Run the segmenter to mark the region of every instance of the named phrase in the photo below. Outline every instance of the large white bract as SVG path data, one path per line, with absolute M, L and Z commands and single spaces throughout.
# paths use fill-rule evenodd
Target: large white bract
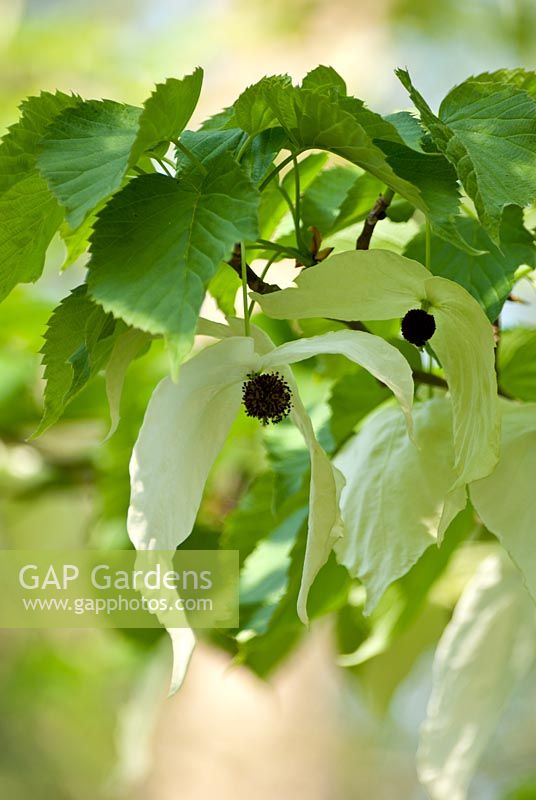
M 441 363 L 448 381 L 452 402 L 456 481 L 453 489 L 488 475 L 497 463 L 500 435 L 492 328 L 479 304 L 464 288 L 450 280 L 434 276 L 420 263 L 386 250 L 377 249 L 368 251 L 352 251 L 338 254 L 311 268 L 303 271 L 296 280 L 296 287 L 264 295 L 253 294 L 265 313 L 277 319 L 326 317 L 342 320 L 386 320 L 404 316 L 408 310 L 419 307 L 424 303 L 435 319 L 436 330 L 429 342 Z
M 308 538 L 298 603 L 298 615 L 307 623 L 307 596 L 315 577 L 328 558 L 334 543 L 343 532 L 339 509 L 339 495 L 344 481 L 317 441 L 311 421 L 303 405 L 289 365 L 321 353 L 341 354 L 363 367 L 392 389 L 402 408 L 410 429 L 413 394 L 413 382 L 410 367 L 398 350 L 379 337 L 356 331 L 341 331 L 287 343 L 276 348 L 267 335 L 253 325 L 251 337 L 241 336 L 238 320 L 226 326 L 201 320 L 198 332 L 220 338 L 219 342 L 204 349 L 182 366 L 177 384 L 167 377 L 158 385 L 150 401 L 131 459 L 131 499 L 128 517 L 129 536 L 137 549 L 173 550 L 189 536 L 194 525 L 208 474 L 240 408 L 243 384 L 250 373 L 278 369 L 292 390 L 291 418 L 301 432 L 309 451 L 311 462 Z

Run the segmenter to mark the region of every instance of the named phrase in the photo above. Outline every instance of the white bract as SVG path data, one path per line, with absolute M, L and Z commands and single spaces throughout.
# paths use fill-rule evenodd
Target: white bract
M 426 305 L 435 319 L 436 330 L 429 342 L 444 369 L 451 393 L 456 480 L 453 489 L 488 475 L 497 462 L 500 437 L 492 328 L 477 301 L 464 289 L 452 281 L 432 275 L 422 264 L 389 251 L 379 250 L 340 253 L 301 273 L 296 280 L 297 287 L 264 295 L 252 295 L 270 317 L 286 319 L 324 317 L 346 320 L 386 320 L 404 316 L 408 310 Z
M 334 543 L 342 533 L 338 501 L 344 480 L 339 471 L 333 467 L 317 440 L 309 417 L 302 403 L 289 365 L 320 353 L 342 354 L 369 370 L 374 376 L 392 389 L 410 424 L 413 395 L 413 382 L 410 367 L 398 350 L 379 337 L 363 332 L 343 331 L 290 342 L 276 348 L 267 335 L 253 325 L 251 337 L 240 336 L 237 320 L 226 326 L 201 320 L 198 332 L 220 338 L 219 342 L 204 349 L 182 366 L 177 384 L 167 377 L 158 385 L 150 401 L 131 459 L 131 499 L 128 517 L 129 536 L 137 549 L 173 550 L 189 536 L 194 525 L 208 474 L 217 455 L 241 406 L 243 385 L 250 373 L 278 371 L 288 383 L 292 392 L 291 418 L 303 436 L 309 451 L 311 462 L 308 538 L 298 603 L 298 615 L 307 623 L 307 596 L 315 577 L 328 558 Z
M 534 661 L 535 649 L 536 620 L 534 606 L 518 574 L 505 555 L 499 553 L 484 560 L 464 591 L 451 620 L 444 632 L 435 654 L 432 692 L 421 733 L 418 757 L 418 774 L 433 800 L 466 800 L 468 787 L 480 758 L 497 725 L 505 703 L 518 683 L 527 673 Z
M 520 570 L 530 594 L 536 601 L 536 551 L 534 517 L 534 476 L 536 472 L 536 403 L 519 403 L 501 400 L 502 422 L 502 439 L 500 459 L 495 470 L 488 476 L 472 484 L 470 488 L 470 496 L 476 511 L 488 529 L 495 534 Z
M 418 560 L 426 548 L 437 543 L 452 520 L 466 504 L 465 487 L 450 491 L 455 478 L 451 428 L 451 404 L 447 397 L 439 397 L 416 405 L 413 411 L 415 444 L 409 440 L 400 414 L 392 407 L 381 407 L 365 420 L 357 433 L 334 458 L 334 464 L 345 477 L 345 485 L 341 494 L 341 512 L 344 524 L 344 535 L 335 545 L 336 557 L 352 574 L 363 582 L 367 590 L 366 614 L 373 610 L 388 586 L 407 572 Z

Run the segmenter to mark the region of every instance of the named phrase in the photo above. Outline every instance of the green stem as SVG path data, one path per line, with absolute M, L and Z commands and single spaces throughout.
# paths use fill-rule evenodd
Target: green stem
M 428 352 L 428 373 L 430 376 L 433 375 L 433 358 L 430 352 Z M 432 399 L 433 397 L 433 388 L 431 384 L 429 384 L 428 387 L 428 399 Z
M 153 156 L 154 159 L 160 166 L 164 171 L 164 173 L 170 177 L 174 177 L 173 175 L 167 167 L 163 160 L 159 158 L 154 158 Z
M 296 155 L 292 153 L 293 157 L 293 167 L 295 187 L 295 205 L 294 209 L 295 213 L 296 242 L 298 250 L 306 250 L 301 235 L 301 194 L 300 179 L 299 166 Z
M 208 171 L 206 167 L 196 155 L 187 147 L 179 140 L 175 140 L 175 144 L 178 150 L 182 153 L 204 174 L 208 174 Z
M 303 253 L 295 248 L 282 246 L 264 239 L 259 239 L 255 244 L 251 245 L 249 249 L 254 250 L 271 250 L 276 252 L 283 257 L 297 259 L 307 266 L 313 266 L 315 263 L 311 253 Z
M 291 213 L 295 230 L 296 242 L 297 248 L 301 253 L 300 240 L 300 226 L 297 208 L 294 205 L 290 196 L 286 190 L 283 185 L 279 185 L 279 190 L 286 202 L 288 206 Z
M 245 244 L 243 241 L 240 243 L 241 265 L 242 295 L 243 299 L 244 327 L 244 333 L 246 337 L 250 337 L 250 327 L 248 303 L 247 269 L 246 254 Z
M 431 270 L 431 226 L 428 217 L 426 219 L 425 248 L 425 265 L 428 270 Z
M 283 168 L 293 161 L 296 155 L 292 154 L 275 167 L 258 187 L 261 192 L 265 189 L 268 184 L 276 177 Z
M 235 159 L 239 162 L 240 162 L 246 150 L 252 141 L 254 137 L 251 133 L 246 139 L 240 148 Z
M 161 160 L 161 161 L 168 165 L 175 171 L 176 171 L 176 164 L 166 157 L 162 155 Z

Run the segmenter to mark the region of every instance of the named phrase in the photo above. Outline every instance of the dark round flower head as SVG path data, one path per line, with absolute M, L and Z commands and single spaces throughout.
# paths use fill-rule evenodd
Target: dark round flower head
M 275 423 L 281 422 L 290 412 L 292 406 L 290 389 L 287 383 L 278 372 L 261 374 L 255 373 L 250 373 L 247 380 L 243 385 L 243 402 L 248 416 L 259 419 L 264 426 L 270 422 Z
M 436 329 L 435 320 L 433 316 L 423 309 L 412 309 L 407 312 L 402 321 L 401 330 L 403 337 L 409 342 L 419 347 L 423 347 L 428 340 L 432 337 Z

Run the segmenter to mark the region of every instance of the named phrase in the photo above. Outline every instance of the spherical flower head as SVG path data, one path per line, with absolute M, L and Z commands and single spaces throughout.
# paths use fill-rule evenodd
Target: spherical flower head
M 433 316 L 423 309 L 412 309 L 407 312 L 402 321 L 401 330 L 404 339 L 418 347 L 423 347 L 428 340 L 432 337 L 436 329 L 435 320 Z
M 277 371 L 272 373 L 248 373 L 248 379 L 243 386 L 243 401 L 247 415 L 259 419 L 264 426 L 270 423 L 279 423 L 290 413 L 292 406 L 292 397 L 290 389 L 287 383 Z

